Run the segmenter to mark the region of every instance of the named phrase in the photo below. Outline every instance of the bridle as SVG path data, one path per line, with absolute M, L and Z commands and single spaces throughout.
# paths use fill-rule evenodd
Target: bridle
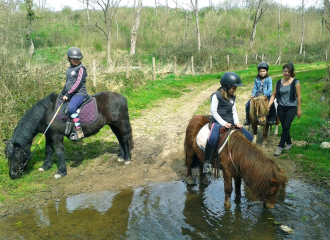
M 24 169 L 32 155 L 36 149 L 36 147 L 30 155 L 28 158 L 23 148 L 21 148 L 23 152 L 23 154 L 25 157 L 25 161 L 23 161 L 20 165 L 19 170 L 20 172 L 24 172 Z M 19 161 L 19 157 L 18 159 L 17 155 L 15 151 L 14 155 L 17 161 Z M 8 141 L 11 146 L 15 149 L 15 147 L 12 142 Z

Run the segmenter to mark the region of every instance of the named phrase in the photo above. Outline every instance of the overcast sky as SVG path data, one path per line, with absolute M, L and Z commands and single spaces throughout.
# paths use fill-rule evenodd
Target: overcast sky
M 72 10 L 82 9 L 83 8 L 82 4 L 82 0 L 46 0 L 48 8 L 53 10 L 58 11 L 62 10 L 64 6 L 68 6 L 72 8 Z M 298 7 L 302 4 L 301 3 L 302 0 L 273 0 L 276 2 L 282 3 L 283 5 L 287 5 L 291 7 Z M 134 2 L 138 3 L 138 0 L 121 0 L 121 6 L 131 6 L 135 3 Z M 155 0 L 142 0 L 143 7 L 144 6 L 155 6 Z M 204 7 L 209 6 L 209 0 L 199 0 L 198 4 L 200 9 Z M 225 0 L 212 0 L 213 5 L 217 6 L 218 5 L 225 2 L 233 2 L 235 1 Z M 191 1 L 189 0 L 177 0 L 182 3 L 183 3 L 183 5 L 188 3 Z M 165 4 L 166 0 L 158 0 L 156 1 Z M 305 0 L 305 2 L 314 2 L 314 4 L 316 0 Z M 174 4 L 173 0 L 168 0 L 169 5 L 170 4 Z

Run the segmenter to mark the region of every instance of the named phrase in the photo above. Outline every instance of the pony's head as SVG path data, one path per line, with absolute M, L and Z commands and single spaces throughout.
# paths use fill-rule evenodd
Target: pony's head
M 250 104 L 250 116 L 251 122 L 257 122 L 257 124 L 262 125 L 264 125 L 267 121 L 267 117 L 269 113 L 268 102 L 268 100 L 266 96 L 260 96 L 258 97 L 252 98 Z
M 13 143 L 7 140 L 2 141 L 6 144 L 5 150 L 5 154 L 8 160 L 9 165 L 10 167 L 9 174 L 11 178 L 13 180 L 21 177 L 21 173 L 24 169 L 25 165 L 27 162 L 31 152 L 29 147 L 25 147 L 25 148 L 21 146 L 17 143 Z
M 287 179 L 285 175 L 282 173 L 286 172 L 283 170 L 279 170 L 279 172 L 278 172 L 269 180 L 269 184 L 265 192 L 265 194 L 262 200 L 264 200 L 264 204 L 266 208 L 270 209 L 274 208 L 277 200 L 277 197 L 279 189 L 282 186 L 284 189 L 286 182 L 287 184 Z

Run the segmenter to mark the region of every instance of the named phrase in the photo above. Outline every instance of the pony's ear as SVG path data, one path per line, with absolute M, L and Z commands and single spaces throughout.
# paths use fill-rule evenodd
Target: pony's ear
M 282 169 L 281 168 L 280 172 L 283 173 L 286 171 Z
M 277 181 L 276 179 L 272 177 L 270 180 L 270 182 L 271 184 L 278 183 L 278 179 Z

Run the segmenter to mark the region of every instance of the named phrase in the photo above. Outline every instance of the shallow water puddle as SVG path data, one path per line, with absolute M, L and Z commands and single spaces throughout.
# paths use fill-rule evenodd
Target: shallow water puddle
M 204 187 L 199 185 L 191 187 L 182 182 L 158 183 L 135 189 L 126 189 L 120 192 L 106 191 L 94 193 L 86 193 L 64 199 L 60 199 L 41 208 L 29 210 L 21 214 L 0 220 L 0 239 L 199 239 L 203 238 L 212 239 L 328 239 L 330 232 L 330 194 L 326 191 L 295 180 L 289 181 L 286 191 L 280 193 L 276 207 L 271 210 L 264 209 L 260 203 L 254 199 L 248 189 L 242 190 L 242 197 L 240 203 L 235 203 L 233 195 L 231 209 L 225 209 L 223 205 L 224 197 L 223 180 L 213 180 L 210 185 Z M 288 233 L 281 229 L 282 224 L 292 229 L 294 233 Z

